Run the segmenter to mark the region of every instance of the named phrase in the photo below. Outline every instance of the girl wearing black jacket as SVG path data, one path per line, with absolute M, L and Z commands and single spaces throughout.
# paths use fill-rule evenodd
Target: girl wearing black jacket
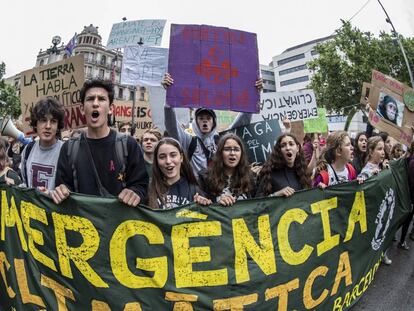
M 310 175 L 307 170 L 306 160 L 300 144 L 294 135 L 290 134 L 284 134 L 279 137 L 261 171 L 259 177 L 259 184 L 256 197 L 269 196 L 283 196 L 287 197 L 293 195 L 295 191 L 311 188 L 311 180 Z
M 209 199 L 224 206 L 234 205 L 235 201 L 253 197 L 255 190 L 255 184 L 253 174 L 250 169 L 244 144 L 238 136 L 232 133 L 229 133 L 220 138 L 216 152 L 213 158 L 212 162 L 207 170 L 202 170 L 199 175 L 199 180 L 201 188 L 206 194 Z

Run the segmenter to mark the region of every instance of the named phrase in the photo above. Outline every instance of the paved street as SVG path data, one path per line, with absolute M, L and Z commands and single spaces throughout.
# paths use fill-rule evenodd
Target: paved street
M 407 241 L 410 247 L 408 251 L 397 248 L 397 242 L 394 242 L 389 253 L 393 262 L 391 266 L 381 265 L 376 275 L 374 281 L 360 300 L 352 309 L 352 311 L 414 311 L 414 242 L 407 238 Z

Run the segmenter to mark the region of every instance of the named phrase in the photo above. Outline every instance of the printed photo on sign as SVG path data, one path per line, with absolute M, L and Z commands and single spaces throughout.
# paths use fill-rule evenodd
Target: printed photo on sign
M 401 126 L 402 124 L 404 109 L 404 104 L 392 96 L 388 94 L 381 92 L 380 95 L 379 100 L 376 111 L 380 116 L 396 125 Z

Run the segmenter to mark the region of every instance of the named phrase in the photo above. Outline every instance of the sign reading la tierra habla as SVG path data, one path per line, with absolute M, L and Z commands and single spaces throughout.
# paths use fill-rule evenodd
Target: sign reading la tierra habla
M 259 93 L 255 86 L 255 82 L 259 76 L 259 69 L 257 39 L 256 34 L 222 27 L 216 27 L 204 25 L 182 25 L 172 24 L 171 29 L 168 70 L 174 80 L 174 84 L 167 89 L 167 103 L 172 107 L 204 107 L 214 109 L 257 113 L 259 109 Z
M 21 108 L 23 117 L 24 129 L 25 133 L 30 134 L 32 130 L 29 125 L 30 121 L 30 108 L 34 106 L 38 100 L 43 98 L 52 97 L 59 101 L 64 106 L 65 112 L 65 120 L 64 118 L 65 129 L 84 127 L 87 123 L 80 107 L 81 103 L 80 96 L 80 91 L 84 82 L 84 59 L 83 55 L 77 55 L 51 64 L 34 68 L 21 73 Z

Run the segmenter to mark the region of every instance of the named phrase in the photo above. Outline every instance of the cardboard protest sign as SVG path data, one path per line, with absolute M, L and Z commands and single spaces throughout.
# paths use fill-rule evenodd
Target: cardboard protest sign
M 144 98 L 144 100 L 137 100 L 135 107 L 135 123 L 136 127 L 135 134 L 136 137 L 140 137 L 146 129 L 154 127 L 151 116 L 152 116 L 152 112 L 148 102 L 148 98 Z M 121 123 L 129 122 L 130 124 L 132 121 L 132 101 L 120 101 L 114 100 L 113 114 L 115 117 L 116 122 Z
M 165 73 L 166 73 L 168 62 L 168 49 L 164 48 L 144 46 L 138 46 L 132 46 L 124 48 L 121 77 L 121 84 L 125 85 L 156 86 L 160 86 Z
M 154 124 L 161 132 L 165 132 L 165 122 L 164 109 L 166 98 L 166 91 L 163 87 L 160 86 L 156 87 L 148 87 L 149 95 L 149 103 L 151 108 L 152 114 L 151 116 Z M 190 114 L 188 108 L 176 108 L 175 110 L 176 118 L 180 124 L 188 125 L 190 118 Z
M 393 138 L 407 146 L 411 144 L 413 133 L 412 125 L 414 122 L 414 113 L 408 108 L 411 104 L 412 99 L 411 95 L 414 91 L 413 89 L 389 76 L 383 74 L 377 71 L 373 70 L 372 77 L 372 83 L 364 82 L 360 102 L 364 105 L 369 103 L 370 107 L 368 111 L 368 117 L 371 124 L 379 130 L 387 132 Z
M 167 91 L 167 102 L 172 107 L 202 107 L 220 110 L 229 110 L 247 112 L 259 112 L 259 94 L 255 86 L 255 82 L 259 76 L 258 48 L 256 34 L 235 30 L 223 27 L 217 27 L 202 25 L 182 25 L 172 24 L 171 29 L 168 71 L 174 79 L 174 84 Z
M 128 208 L 116 198 L 105 198 L 74 193 L 58 206 L 38 191 L 1 185 L 0 290 L 0 310 L 144 310 L 253 310 L 258 311 L 281 310 L 349 310 L 364 294 L 371 284 L 380 265 L 382 253 L 391 245 L 396 232 L 409 214 L 410 199 L 405 160 L 392 162 L 390 168 L 370 178 L 362 185 L 352 182 L 326 188 L 300 191 L 289 197 L 268 197 L 237 201 L 234 205 L 224 208 L 220 205 L 204 206 L 194 203 L 167 210 L 155 210 L 141 204 L 138 208 Z
M 315 119 L 309 119 L 303 120 L 304 129 L 304 133 L 327 133 L 328 131 L 328 126 L 326 114 L 326 109 L 324 108 L 317 108 L 318 112 L 318 117 Z
M 136 20 L 134 21 L 127 21 L 113 24 L 108 40 L 106 48 L 110 49 L 123 48 L 123 47 L 136 45 L 140 42 L 144 45 L 155 46 L 159 46 L 161 43 L 163 32 L 165 26 L 166 20 Z
M 79 55 L 57 62 L 28 70 L 21 73 L 21 108 L 23 117 L 24 133 L 31 134 L 33 129 L 29 126 L 30 118 L 30 108 L 35 105 L 37 101 L 43 98 L 50 97 L 54 98 L 64 105 L 65 113 L 65 120 L 64 118 L 65 129 L 85 127 L 86 121 L 80 106 L 80 91 L 84 82 L 84 59 L 83 55 Z
M 258 163 L 263 164 L 266 160 L 278 138 L 281 134 L 281 130 L 278 121 L 273 119 L 273 120 L 262 121 L 243 126 L 227 131 L 221 132 L 220 135 L 230 132 L 234 133 L 242 139 L 245 144 L 247 150 L 248 156 L 250 163 Z
M 260 96 L 260 113 L 254 115 L 252 119 L 255 122 L 272 119 L 281 120 L 286 117 L 292 122 L 302 120 L 316 118 L 318 117 L 316 98 L 313 90 L 307 89 L 305 90 L 287 92 L 272 92 L 262 93 Z

